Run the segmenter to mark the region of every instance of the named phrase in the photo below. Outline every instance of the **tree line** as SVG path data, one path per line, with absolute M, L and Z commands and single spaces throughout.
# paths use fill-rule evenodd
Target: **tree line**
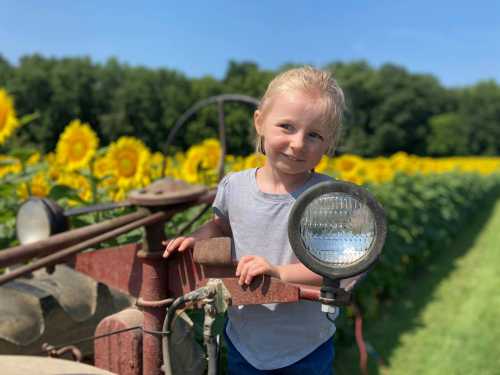
M 77 118 L 92 125 L 105 145 L 123 135 L 132 135 L 141 139 L 154 151 L 163 150 L 167 136 L 178 118 L 195 103 L 210 96 L 229 93 L 238 93 L 260 98 L 269 82 L 278 71 L 261 69 L 253 62 L 229 62 L 225 76 L 220 80 L 212 77 L 190 78 L 180 72 L 164 68 L 156 69 L 130 66 L 111 58 L 103 64 L 95 63 L 86 57 L 70 58 L 48 58 L 36 54 L 22 57 L 17 65 L 13 65 L 0 55 L 0 87 L 5 87 L 14 98 L 18 114 L 39 113 L 38 119 L 17 132 L 13 142 L 36 145 L 46 151 L 53 150 L 60 134 L 69 121 Z M 376 69 L 362 60 L 346 63 L 338 62 L 322 67 L 333 72 L 346 95 L 348 109 L 338 150 L 342 153 L 351 153 L 367 156 L 388 155 L 400 150 L 419 155 L 441 156 L 460 155 L 498 155 L 500 151 L 500 86 L 494 81 L 482 81 L 468 87 L 446 88 L 433 75 L 409 73 L 404 67 L 388 63 Z M 225 106 L 225 117 L 228 151 L 233 154 L 247 154 L 253 151 L 252 107 L 244 104 L 231 103 Z M 199 112 L 175 138 L 175 149 L 183 149 L 208 137 L 217 137 L 217 107 L 211 106 Z M 292 65 L 284 65 L 280 70 L 287 69 Z

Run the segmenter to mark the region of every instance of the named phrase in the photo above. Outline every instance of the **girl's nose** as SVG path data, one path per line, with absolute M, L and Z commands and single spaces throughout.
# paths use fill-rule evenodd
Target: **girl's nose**
M 302 149 L 304 146 L 304 140 L 302 135 L 298 134 L 297 134 L 293 136 L 291 142 L 290 141 L 290 146 L 294 149 Z

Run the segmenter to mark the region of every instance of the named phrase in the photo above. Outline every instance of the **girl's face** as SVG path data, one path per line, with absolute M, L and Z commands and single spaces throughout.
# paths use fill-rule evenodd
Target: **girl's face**
M 318 94 L 296 90 L 291 90 L 287 92 L 279 92 L 270 97 L 269 101 L 262 111 L 257 110 L 254 115 L 254 122 L 258 136 L 264 137 L 264 148 L 269 166 L 278 172 L 288 174 L 308 174 L 319 162 L 328 149 L 330 141 L 329 133 L 322 123 L 322 117 L 324 113 L 324 102 Z

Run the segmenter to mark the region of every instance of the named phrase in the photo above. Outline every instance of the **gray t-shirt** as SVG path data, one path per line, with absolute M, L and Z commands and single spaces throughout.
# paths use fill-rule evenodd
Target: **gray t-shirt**
M 305 357 L 335 334 L 335 325 L 328 321 L 318 302 L 301 301 L 294 303 L 236 306 L 229 308 L 226 332 L 233 344 L 249 363 L 261 370 L 275 369 L 287 366 Z M 304 185 L 291 194 L 271 194 L 260 191 L 256 182 L 256 168 L 227 175 L 220 183 L 213 206 L 215 214 L 228 220 L 232 231 L 234 243 L 234 259 L 239 259 L 245 255 L 259 255 L 265 257 L 271 264 L 280 265 L 299 263 L 291 248 L 288 237 L 288 219 L 290 211 L 297 197 L 308 188 L 320 182 L 331 180 L 330 176 L 314 173 Z

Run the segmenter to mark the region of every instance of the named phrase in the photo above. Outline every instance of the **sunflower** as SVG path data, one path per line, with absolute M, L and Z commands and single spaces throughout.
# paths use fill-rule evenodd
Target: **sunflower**
M 106 155 L 110 169 L 117 180 L 118 186 L 126 191 L 132 188 L 145 186 L 150 183 L 149 167 L 148 165 L 150 156 L 150 152 L 143 142 L 138 139 L 133 137 L 124 136 L 119 138 L 116 142 L 111 144 Z
M 367 166 L 367 175 L 368 181 L 379 184 L 384 183 L 390 181 L 394 178 L 394 169 L 391 168 L 391 164 L 387 158 L 380 157 L 370 160 Z
M 122 188 L 118 188 L 120 189 L 112 190 L 109 193 L 109 195 L 110 199 L 115 202 L 120 202 L 126 200 L 128 195 L 128 191 Z
M 204 147 L 200 145 L 193 145 L 187 152 L 186 157 L 182 165 L 182 178 L 187 182 L 193 184 L 198 183 L 203 181 L 202 170 L 206 152 Z
M 264 165 L 266 158 L 265 156 L 259 153 L 255 153 L 250 155 L 245 158 L 245 169 L 260 167 Z
M 409 160 L 410 158 L 408 154 L 402 151 L 400 151 L 394 154 L 389 158 L 391 166 L 396 172 L 399 171 L 403 171 L 410 162 Z
M 394 177 L 394 172 L 392 169 L 388 168 L 372 168 L 374 169 L 370 169 L 367 175 L 368 179 L 369 182 L 373 182 L 374 183 L 379 184 L 391 181 Z
M 92 189 L 90 181 L 84 176 L 77 173 L 62 173 L 59 177 L 56 184 L 64 185 L 69 187 L 77 191 L 79 198 L 86 202 L 90 202 L 92 199 Z M 81 203 L 73 200 L 68 200 L 68 204 L 71 206 L 79 205 Z
M 150 161 L 150 166 L 151 178 L 154 180 L 162 177 L 162 171 L 164 159 L 164 155 L 160 152 L 156 152 L 151 156 Z M 165 168 L 165 175 L 168 168 L 168 158 L 166 161 L 167 164 Z
M 39 152 L 35 152 L 27 159 L 26 164 L 29 165 L 33 165 L 37 164 L 40 160 L 41 159 L 41 155 Z
M 73 120 L 65 129 L 58 141 L 56 148 L 56 154 L 57 162 L 62 165 L 69 171 L 73 171 L 87 166 L 94 155 L 98 146 L 99 140 L 96 134 L 92 129 L 89 124 L 80 122 L 80 120 Z
M 64 167 L 58 163 L 55 152 L 51 152 L 47 154 L 46 154 L 44 158 L 46 161 L 48 165 L 48 177 L 53 181 L 57 181 L 63 171 Z
M 10 173 L 15 174 L 21 173 L 22 167 L 21 163 L 18 159 L 11 156 L 5 155 L 0 155 L 0 178 L 2 178 L 8 174 Z
M 326 171 L 329 169 L 330 159 L 325 155 L 323 155 L 319 163 L 318 164 L 314 169 L 316 172 L 321 173 L 325 172 Z
M 201 146 L 204 148 L 205 153 L 204 158 L 201 166 L 205 169 L 216 169 L 218 165 L 221 153 L 221 147 L 219 141 L 216 139 L 211 138 L 204 141 Z
M 245 158 L 241 156 L 226 155 L 225 161 L 226 171 L 227 172 L 231 171 L 234 172 L 240 171 L 244 169 L 245 169 Z
M 98 178 L 97 186 L 99 189 L 103 189 L 106 192 L 111 189 L 115 188 L 116 182 L 117 180 L 113 173 L 109 160 L 106 156 L 102 156 L 96 158 L 92 165 L 92 175 Z
M 49 185 L 47 175 L 45 172 L 39 172 L 32 177 L 30 183 L 29 181 L 30 187 L 28 191 L 28 183 L 22 183 L 18 185 L 16 190 L 18 197 L 22 200 L 29 198 L 31 190 L 31 196 L 44 197 L 48 195 L 49 191 Z
M 4 89 L 0 89 L 0 145 L 2 145 L 5 141 L 20 124 L 15 112 L 12 98 L 10 97 Z
M 92 172 L 95 177 L 100 178 L 98 179 L 104 178 L 112 173 L 109 161 L 107 157 L 103 156 L 101 157 L 96 158 L 92 166 Z
M 363 159 L 358 156 L 346 154 L 339 157 L 335 159 L 334 163 L 334 167 L 335 171 L 344 174 L 356 174 L 356 170 L 362 165 Z
M 360 174 L 359 174 L 355 171 L 351 171 L 349 172 L 345 172 L 341 173 L 340 179 L 342 180 L 351 182 L 357 185 L 361 185 L 365 183 L 366 179 L 364 175 Z

